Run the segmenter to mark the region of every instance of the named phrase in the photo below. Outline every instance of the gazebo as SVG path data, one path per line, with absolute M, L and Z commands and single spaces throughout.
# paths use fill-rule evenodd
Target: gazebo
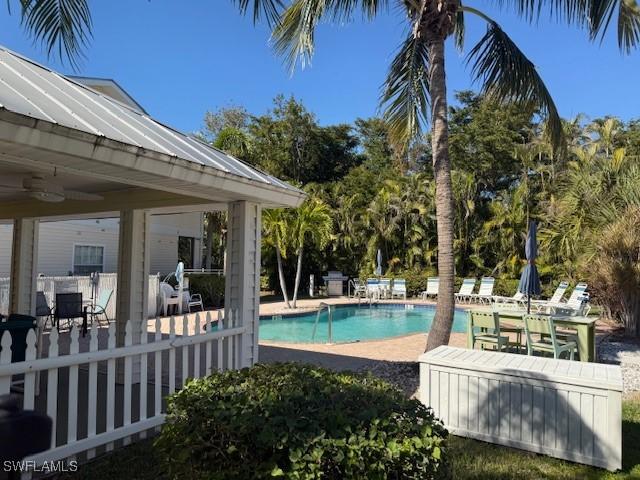
M 148 234 L 149 216 L 153 213 L 228 210 L 228 240 L 226 288 L 226 308 L 236 310 L 243 324 L 250 327 L 249 342 L 243 354 L 243 364 L 250 365 L 256 358 L 259 289 L 261 210 L 266 207 L 297 207 L 305 197 L 303 192 L 212 147 L 162 124 L 152 118 L 0 46 L 0 175 L 3 186 L 0 190 L 0 220 L 13 221 L 13 243 L 11 265 L 10 312 L 34 315 L 35 307 L 38 225 L 40 221 L 110 215 L 120 218 L 116 320 L 119 344 L 124 336 L 124 322 L 129 319 L 142 322 L 147 312 L 149 262 Z

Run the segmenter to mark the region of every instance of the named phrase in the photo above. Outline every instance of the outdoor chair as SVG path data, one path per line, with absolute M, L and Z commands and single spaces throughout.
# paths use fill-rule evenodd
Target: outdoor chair
M 378 285 L 379 293 L 379 297 L 383 298 L 385 299 L 389 297 L 391 292 L 391 280 L 388 278 L 381 278 Z
M 49 305 L 46 297 L 43 291 L 36 291 L 36 317 L 40 318 L 44 318 L 44 322 L 42 326 L 44 328 L 46 327 L 47 321 L 51 321 L 52 319 L 53 312 Z
M 199 307 L 200 311 L 204 311 L 203 302 L 200 294 L 198 293 L 194 293 L 196 294 L 189 294 L 189 300 L 187 303 L 189 312 L 193 311 L 192 310 L 192 307 Z
M 459 290 L 455 295 L 456 300 L 463 302 L 469 300 L 472 294 L 475 287 L 476 282 L 476 278 L 465 278 Z
M 367 285 L 358 278 L 350 279 L 350 284 L 354 298 L 366 297 L 367 293 Z
M 66 320 L 67 327 L 72 327 L 76 319 L 82 319 L 82 334 L 85 335 L 87 330 L 87 313 L 88 307 L 83 305 L 82 293 L 56 293 L 56 302 L 53 317 L 56 325 L 59 330 L 61 327 L 61 321 Z
M 551 298 L 547 300 L 531 300 L 531 305 L 535 307 L 538 311 L 542 311 L 546 307 L 550 305 L 555 305 L 560 304 L 565 293 L 568 288 L 569 284 L 567 281 L 562 281 L 558 286 L 555 291 Z
M 374 298 L 380 298 L 379 280 L 375 278 L 368 278 L 366 282 L 366 285 L 367 297 Z
M 505 305 L 506 304 L 511 304 L 514 308 L 526 306 L 527 301 L 527 297 L 523 293 L 518 290 L 512 297 L 507 297 L 498 295 L 494 295 L 490 298 L 492 302 Z
M 175 306 L 176 312 L 179 305 L 180 300 L 177 291 L 169 284 L 165 282 L 160 282 L 160 293 L 162 301 L 163 313 L 165 316 L 169 315 L 169 307 Z
M 406 285 L 406 279 L 394 279 L 391 291 L 391 298 L 399 297 L 406 300 L 407 296 Z
M 109 319 L 106 311 L 111 298 L 113 294 L 113 289 L 105 289 L 101 291 L 99 296 L 95 304 L 88 307 L 87 312 L 91 319 L 92 325 L 95 320 L 100 324 L 100 316 L 103 316 L 106 321 L 107 326 L 109 323 Z
M 431 296 L 438 297 L 439 281 L 439 277 L 428 277 L 427 282 L 427 289 L 421 293 L 422 300 L 427 300 Z
M 480 303 L 490 303 L 492 298 L 493 290 L 495 282 L 495 278 L 491 277 L 483 277 L 480 282 L 480 285 L 478 293 L 471 293 L 468 297 L 469 301 L 477 301 Z
M 499 320 L 499 316 L 497 312 L 491 312 L 469 311 L 469 327 L 472 338 L 472 348 L 475 348 L 476 343 L 480 344 L 482 350 L 484 350 L 486 345 L 490 345 L 499 351 L 507 348 L 509 344 L 509 337 L 502 335 Z
M 551 353 L 557 359 L 561 358 L 562 353 L 568 353 L 569 359 L 573 360 L 574 356 L 577 351 L 577 342 L 569 337 L 564 337 L 568 340 L 563 340 L 556 330 L 552 315 L 524 315 L 523 320 L 527 341 L 527 351 L 528 355 L 533 355 L 536 351 L 544 353 Z M 540 339 L 536 341 L 533 337 L 534 332 L 541 334 Z

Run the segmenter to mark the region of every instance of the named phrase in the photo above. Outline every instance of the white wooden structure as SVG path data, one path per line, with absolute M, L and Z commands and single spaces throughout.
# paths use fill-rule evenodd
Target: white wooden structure
M 152 419 L 134 428 L 129 414 L 134 391 L 145 393 L 146 354 L 168 351 L 168 389 L 177 388 L 172 369 L 176 348 L 198 343 L 207 351 L 213 340 L 230 338 L 234 360 L 224 368 L 252 365 L 258 358 L 257 344 L 261 227 L 261 210 L 266 207 L 298 207 L 305 197 L 305 193 L 226 154 L 162 124 L 141 112 L 5 49 L 0 46 L 0 178 L 39 178 L 38 189 L 29 189 L 25 179 L 15 190 L 0 188 L 0 221 L 12 221 L 13 231 L 8 312 L 35 315 L 40 220 L 119 217 L 119 232 L 115 323 L 109 335 L 109 347 L 100 353 L 80 353 L 72 333 L 70 355 L 57 358 L 55 332 L 51 334 L 47 359 L 33 359 L 33 334 L 30 341 L 27 361 L 7 365 L 8 339 L 3 335 L 0 374 L 0 393 L 6 391 L 10 375 L 26 373 L 25 408 L 33 406 L 34 374 L 46 372 L 47 392 L 46 411 L 52 413 L 61 407 L 56 396 L 51 394 L 64 376 L 69 384 L 69 408 L 95 392 L 92 372 L 105 361 L 109 378 L 125 388 L 115 399 L 107 388 L 104 398 L 98 393 L 98 402 L 105 402 L 108 415 L 120 401 L 124 402 L 124 428 L 94 440 L 98 435 L 91 424 L 82 448 L 88 448 L 152 427 L 161 421 L 158 401 Z M 229 319 L 224 331 L 145 343 L 149 299 L 150 215 L 213 210 L 228 211 L 228 240 L 225 309 L 224 317 Z M 70 414 L 67 444 L 76 445 L 58 453 L 71 456 L 81 448 L 76 442 L 74 417 Z M 85 391 L 75 386 L 82 365 L 88 366 L 90 380 Z M 92 200 L 75 200 L 63 194 L 68 190 L 92 195 Z M 68 375 L 57 375 L 61 368 L 68 369 Z
M 568 361 L 506 353 L 464 349 L 442 346 L 420 356 L 420 400 L 431 408 L 453 434 L 545 454 L 559 458 L 615 470 L 621 468 L 622 434 L 621 404 L 622 376 L 619 366 Z

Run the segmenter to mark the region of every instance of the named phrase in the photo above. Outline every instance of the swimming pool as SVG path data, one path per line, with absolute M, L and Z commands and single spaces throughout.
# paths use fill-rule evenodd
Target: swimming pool
M 430 305 L 392 304 L 376 304 L 374 305 L 343 305 L 333 306 L 332 339 L 333 343 L 381 339 L 429 331 L 435 314 L 435 307 Z M 316 327 L 317 312 L 278 316 L 260 316 L 260 325 L 259 336 L 261 340 L 300 343 L 326 343 L 328 339 L 328 313 L 325 308 L 321 313 Z M 466 310 L 456 309 L 454 317 L 453 332 L 466 332 Z

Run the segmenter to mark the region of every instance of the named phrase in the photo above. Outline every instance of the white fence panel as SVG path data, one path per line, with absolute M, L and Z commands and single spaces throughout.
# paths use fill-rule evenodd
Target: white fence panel
M 211 372 L 237 368 L 242 353 L 234 350 L 242 345 L 241 338 L 246 332 L 246 327 L 232 327 L 240 324 L 237 312 L 232 312 L 224 329 L 222 316 L 217 326 L 212 325 L 212 316 L 207 312 L 203 326 L 199 315 L 195 315 L 195 322 L 190 322 L 188 317 L 160 319 L 144 324 L 141 343 L 132 345 L 133 334 L 131 321 L 126 324 L 125 347 L 116 347 L 115 324 L 111 323 L 107 329 L 93 324 L 87 337 L 80 337 L 80 327 L 74 326 L 69 333 L 60 333 L 55 329 L 42 337 L 44 345 L 36 349 L 37 335 L 32 329 L 27 336 L 25 361 L 11 363 L 12 336 L 6 331 L 0 340 L 0 394 L 8 393 L 18 380 L 23 382 L 23 407 L 43 412 L 52 417 L 54 433 L 50 449 L 29 458 L 38 464 L 49 461 L 77 458 L 83 460 L 146 436 L 147 431 L 158 427 L 164 422 L 165 412 L 163 396 L 183 386 L 188 378 L 198 378 Z M 182 335 L 176 335 L 176 327 L 182 327 Z M 42 352 L 40 358 L 35 358 L 38 350 Z

